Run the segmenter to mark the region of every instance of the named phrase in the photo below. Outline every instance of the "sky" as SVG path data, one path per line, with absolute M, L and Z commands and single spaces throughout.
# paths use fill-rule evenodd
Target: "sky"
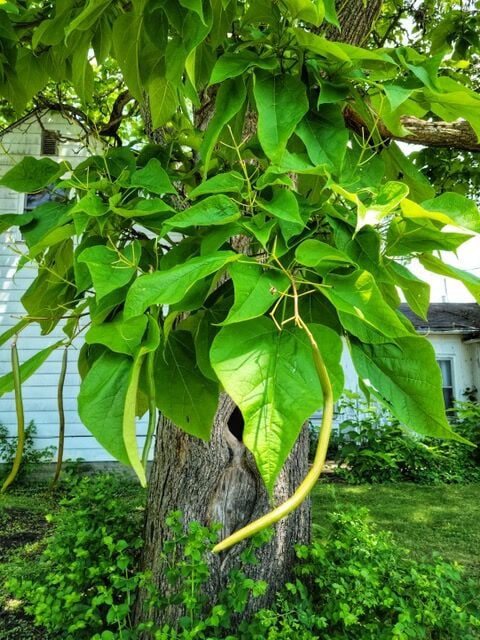
M 427 271 L 415 261 L 409 267 L 416 275 L 429 283 L 431 287 L 431 302 L 474 302 L 474 298 L 465 288 L 460 282 L 434 274 Z M 470 239 L 459 248 L 456 255 L 450 252 L 442 252 L 442 257 L 446 263 L 469 272 L 480 277 L 480 237 L 477 236 Z

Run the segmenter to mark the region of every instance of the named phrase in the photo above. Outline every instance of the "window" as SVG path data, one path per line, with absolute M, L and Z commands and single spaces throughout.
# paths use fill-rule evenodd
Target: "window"
M 57 146 L 58 136 L 56 132 L 50 130 L 42 129 L 41 146 L 41 155 L 58 155 L 57 150 Z
M 454 395 L 453 374 L 453 360 L 450 358 L 441 358 L 436 360 L 440 368 L 442 377 L 442 387 L 445 405 L 448 410 L 453 407 L 455 399 Z
M 49 185 L 48 187 L 37 192 L 29 193 L 25 194 L 24 211 L 27 212 L 32 211 L 41 205 L 51 202 L 64 202 L 67 198 L 67 191 L 64 189 L 54 189 L 53 185 Z

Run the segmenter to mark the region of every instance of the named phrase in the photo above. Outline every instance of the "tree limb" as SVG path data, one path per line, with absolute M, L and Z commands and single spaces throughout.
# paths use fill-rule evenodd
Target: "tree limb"
M 480 143 L 475 132 L 469 123 L 463 120 L 451 122 L 423 120 L 412 116 L 404 116 L 400 118 L 401 125 L 411 133 L 402 136 L 392 133 L 381 121 L 376 124 L 376 128 L 382 141 L 394 140 L 431 147 L 446 147 L 468 151 L 480 151 Z M 344 115 L 346 126 L 366 139 L 372 137 L 368 126 L 358 113 L 349 107 L 344 110 Z

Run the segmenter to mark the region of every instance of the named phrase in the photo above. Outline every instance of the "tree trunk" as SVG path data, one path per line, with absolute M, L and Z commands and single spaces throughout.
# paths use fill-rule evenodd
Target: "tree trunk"
M 169 512 L 179 510 L 183 513 L 185 523 L 196 521 L 206 525 L 219 522 L 223 525 L 219 536 L 223 538 L 271 509 L 271 505 L 253 459 L 241 441 L 241 431 L 235 423 L 235 404 L 224 393 L 220 398 L 210 442 L 203 442 L 184 433 L 164 417 L 160 419 L 157 431 L 155 455 L 150 477 L 145 529 L 145 543 L 142 560 L 143 568 L 152 572 L 156 584 L 160 590 L 169 588 L 159 556 L 166 533 L 165 519 Z M 308 499 L 298 509 L 275 525 L 273 538 L 256 552 L 259 562 L 248 570 L 252 578 L 266 581 L 269 586 L 267 593 L 259 599 L 251 599 L 244 614 L 245 617 L 272 602 L 274 596 L 291 576 L 295 544 L 308 542 L 310 537 L 310 504 Z M 329 31 L 328 37 L 359 45 L 368 35 L 381 7 L 381 0 L 344 0 L 339 11 L 341 30 Z M 294 492 L 308 471 L 308 429 L 304 428 L 280 474 L 274 491 L 273 502 L 278 505 Z M 210 556 L 211 577 L 205 587 L 213 603 L 216 595 L 226 583 L 230 569 L 236 565 L 245 546 L 244 542 L 218 555 Z M 177 620 L 182 611 L 178 610 L 154 610 L 147 618 L 159 624 Z M 152 129 L 147 100 L 144 115 L 147 134 L 153 142 L 162 143 L 162 131 Z M 137 622 L 143 620 L 146 594 L 142 593 L 138 599 L 135 615 Z
M 185 523 L 196 521 L 208 525 L 218 522 L 222 523 L 221 539 L 268 511 L 270 507 L 269 500 L 252 456 L 237 436 L 241 437 L 235 405 L 228 396 L 222 393 L 215 419 L 211 440 L 203 442 L 182 432 L 166 419 L 160 418 L 157 434 L 155 456 L 150 476 L 143 559 L 143 568 L 153 572 L 155 584 L 163 591 L 168 591 L 168 585 L 159 556 L 163 541 L 168 533 L 164 520 L 171 511 L 179 510 L 183 513 Z M 308 501 L 286 519 L 276 524 L 273 538 L 257 551 L 258 564 L 248 568 L 247 573 L 250 577 L 268 582 L 268 592 L 260 598 L 251 600 L 244 615 L 248 616 L 253 611 L 272 602 L 273 597 L 291 576 L 295 544 L 308 542 L 310 534 L 310 506 Z M 293 493 L 308 470 L 308 431 L 305 427 L 281 473 L 274 492 L 274 503 L 282 502 Z M 225 586 L 230 569 L 239 564 L 239 555 L 246 545 L 242 543 L 218 555 L 211 554 L 209 560 L 211 575 L 205 589 L 214 603 L 216 594 Z M 157 624 L 178 620 L 181 609 L 153 611 L 153 619 Z M 137 619 L 141 619 L 145 594 L 141 595 L 137 604 Z

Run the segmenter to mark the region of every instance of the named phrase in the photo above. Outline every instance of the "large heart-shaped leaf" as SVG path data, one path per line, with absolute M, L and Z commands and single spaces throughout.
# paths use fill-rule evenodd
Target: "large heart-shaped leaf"
M 122 353 L 133 357 L 137 352 L 140 345 L 147 326 L 147 317 L 144 315 L 125 320 L 121 316 L 110 322 L 92 326 L 87 332 L 85 336 L 85 342 L 88 344 L 103 344 L 111 350 L 117 353 Z
M 218 401 L 218 385 L 203 375 L 197 365 L 192 335 L 185 331 L 171 331 L 163 353 L 157 353 L 155 369 L 156 403 L 161 412 L 186 432 L 205 440 L 209 438 Z
M 258 135 L 260 143 L 266 155 L 274 162 L 280 162 L 285 151 L 287 143 L 298 124 L 308 110 L 308 103 L 305 86 L 297 77 L 290 75 L 278 75 L 274 76 L 266 72 L 257 74 L 254 90 L 254 94 L 259 116 L 258 121 Z
M 336 308 L 343 326 L 354 335 L 363 340 L 365 337 L 362 331 L 362 324 L 372 328 L 389 338 L 408 335 L 411 331 L 402 321 L 393 309 L 388 305 L 370 273 L 366 271 L 357 270 L 351 274 L 343 276 L 330 274 L 325 279 L 325 287 L 321 287 L 322 292 Z
M 225 266 L 229 262 L 238 259 L 241 255 L 228 251 L 221 251 L 210 255 L 193 258 L 164 271 L 160 271 L 142 276 L 135 281 L 128 292 L 125 305 L 125 318 L 141 315 L 149 306 L 157 304 L 173 304 L 179 302 L 188 292 L 195 283 Z
M 234 285 L 234 303 L 226 319 L 221 324 L 229 324 L 246 321 L 262 315 L 271 307 L 278 298 L 280 294 L 288 289 L 290 283 L 288 277 L 281 272 L 274 269 L 266 269 L 253 259 L 250 263 L 242 260 L 242 264 L 236 262 L 229 265 L 228 270 Z
M 431 272 L 451 278 L 460 281 L 475 299 L 480 304 L 480 278 L 469 272 L 452 266 L 445 263 L 440 259 L 430 254 L 425 253 L 420 256 L 419 259 L 423 267 Z
M 99 245 L 87 248 L 79 254 L 77 260 L 86 264 L 90 272 L 97 296 L 99 299 L 120 288 L 129 283 L 136 272 L 136 265 L 139 261 L 141 249 L 140 245 L 137 241 L 127 246 L 122 250 L 115 250 L 103 245 Z
M 39 159 L 29 156 L 27 156 L 11 168 L 0 180 L 0 185 L 19 192 L 34 192 L 44 188 L 48 185 L 52 183 L 70 168 L 66 162 L 58 163 L 47 157 Z
M 253 453 L 267 488 L 271 491 L 278 475 L 304 423 L 322 404 L 322 392 L 313 359 L 311 346 L 305 331 L 289 325 L 280 332 L 271 320 L 263 317 L 243 323 L 223 327 L 214 340 L 211 350 L 212 366 L 225 389 L 241 410 L 245 425 L 243 439 L 245 444 Z M 339 364 L 342 350 L 342 344 L 339 336 L 329 328 L 319 325 L 309 325 L 323 355 L 337 396 L 343 388 L 343 372 Z
M 116 459 L 126 465 L 130 465 L 130 461 L 123 438 L 123 419 L 127 392 L 133 364 L 132 359 L 125 355 L 106 351 L 95 361 L 82 382 L 78 398 L 78 408 L 80 417 L 83 423 L 101 445 Z
M 432 346 L 424 337 L 414 336 L 396 339 L 395 343 L 385 344 L 364 344 L 354 341 L 351 347 L 352 358 L 356 369 L 360 377 L 367 385 L 371 393 L 388 408 L 401 422 L 414 431 L 430 436 L 455 439 L 461 441 L 465 441 L 455 434 L 446 419 L 442 388 L 441 372 L 435 359 L 435 353 Z

